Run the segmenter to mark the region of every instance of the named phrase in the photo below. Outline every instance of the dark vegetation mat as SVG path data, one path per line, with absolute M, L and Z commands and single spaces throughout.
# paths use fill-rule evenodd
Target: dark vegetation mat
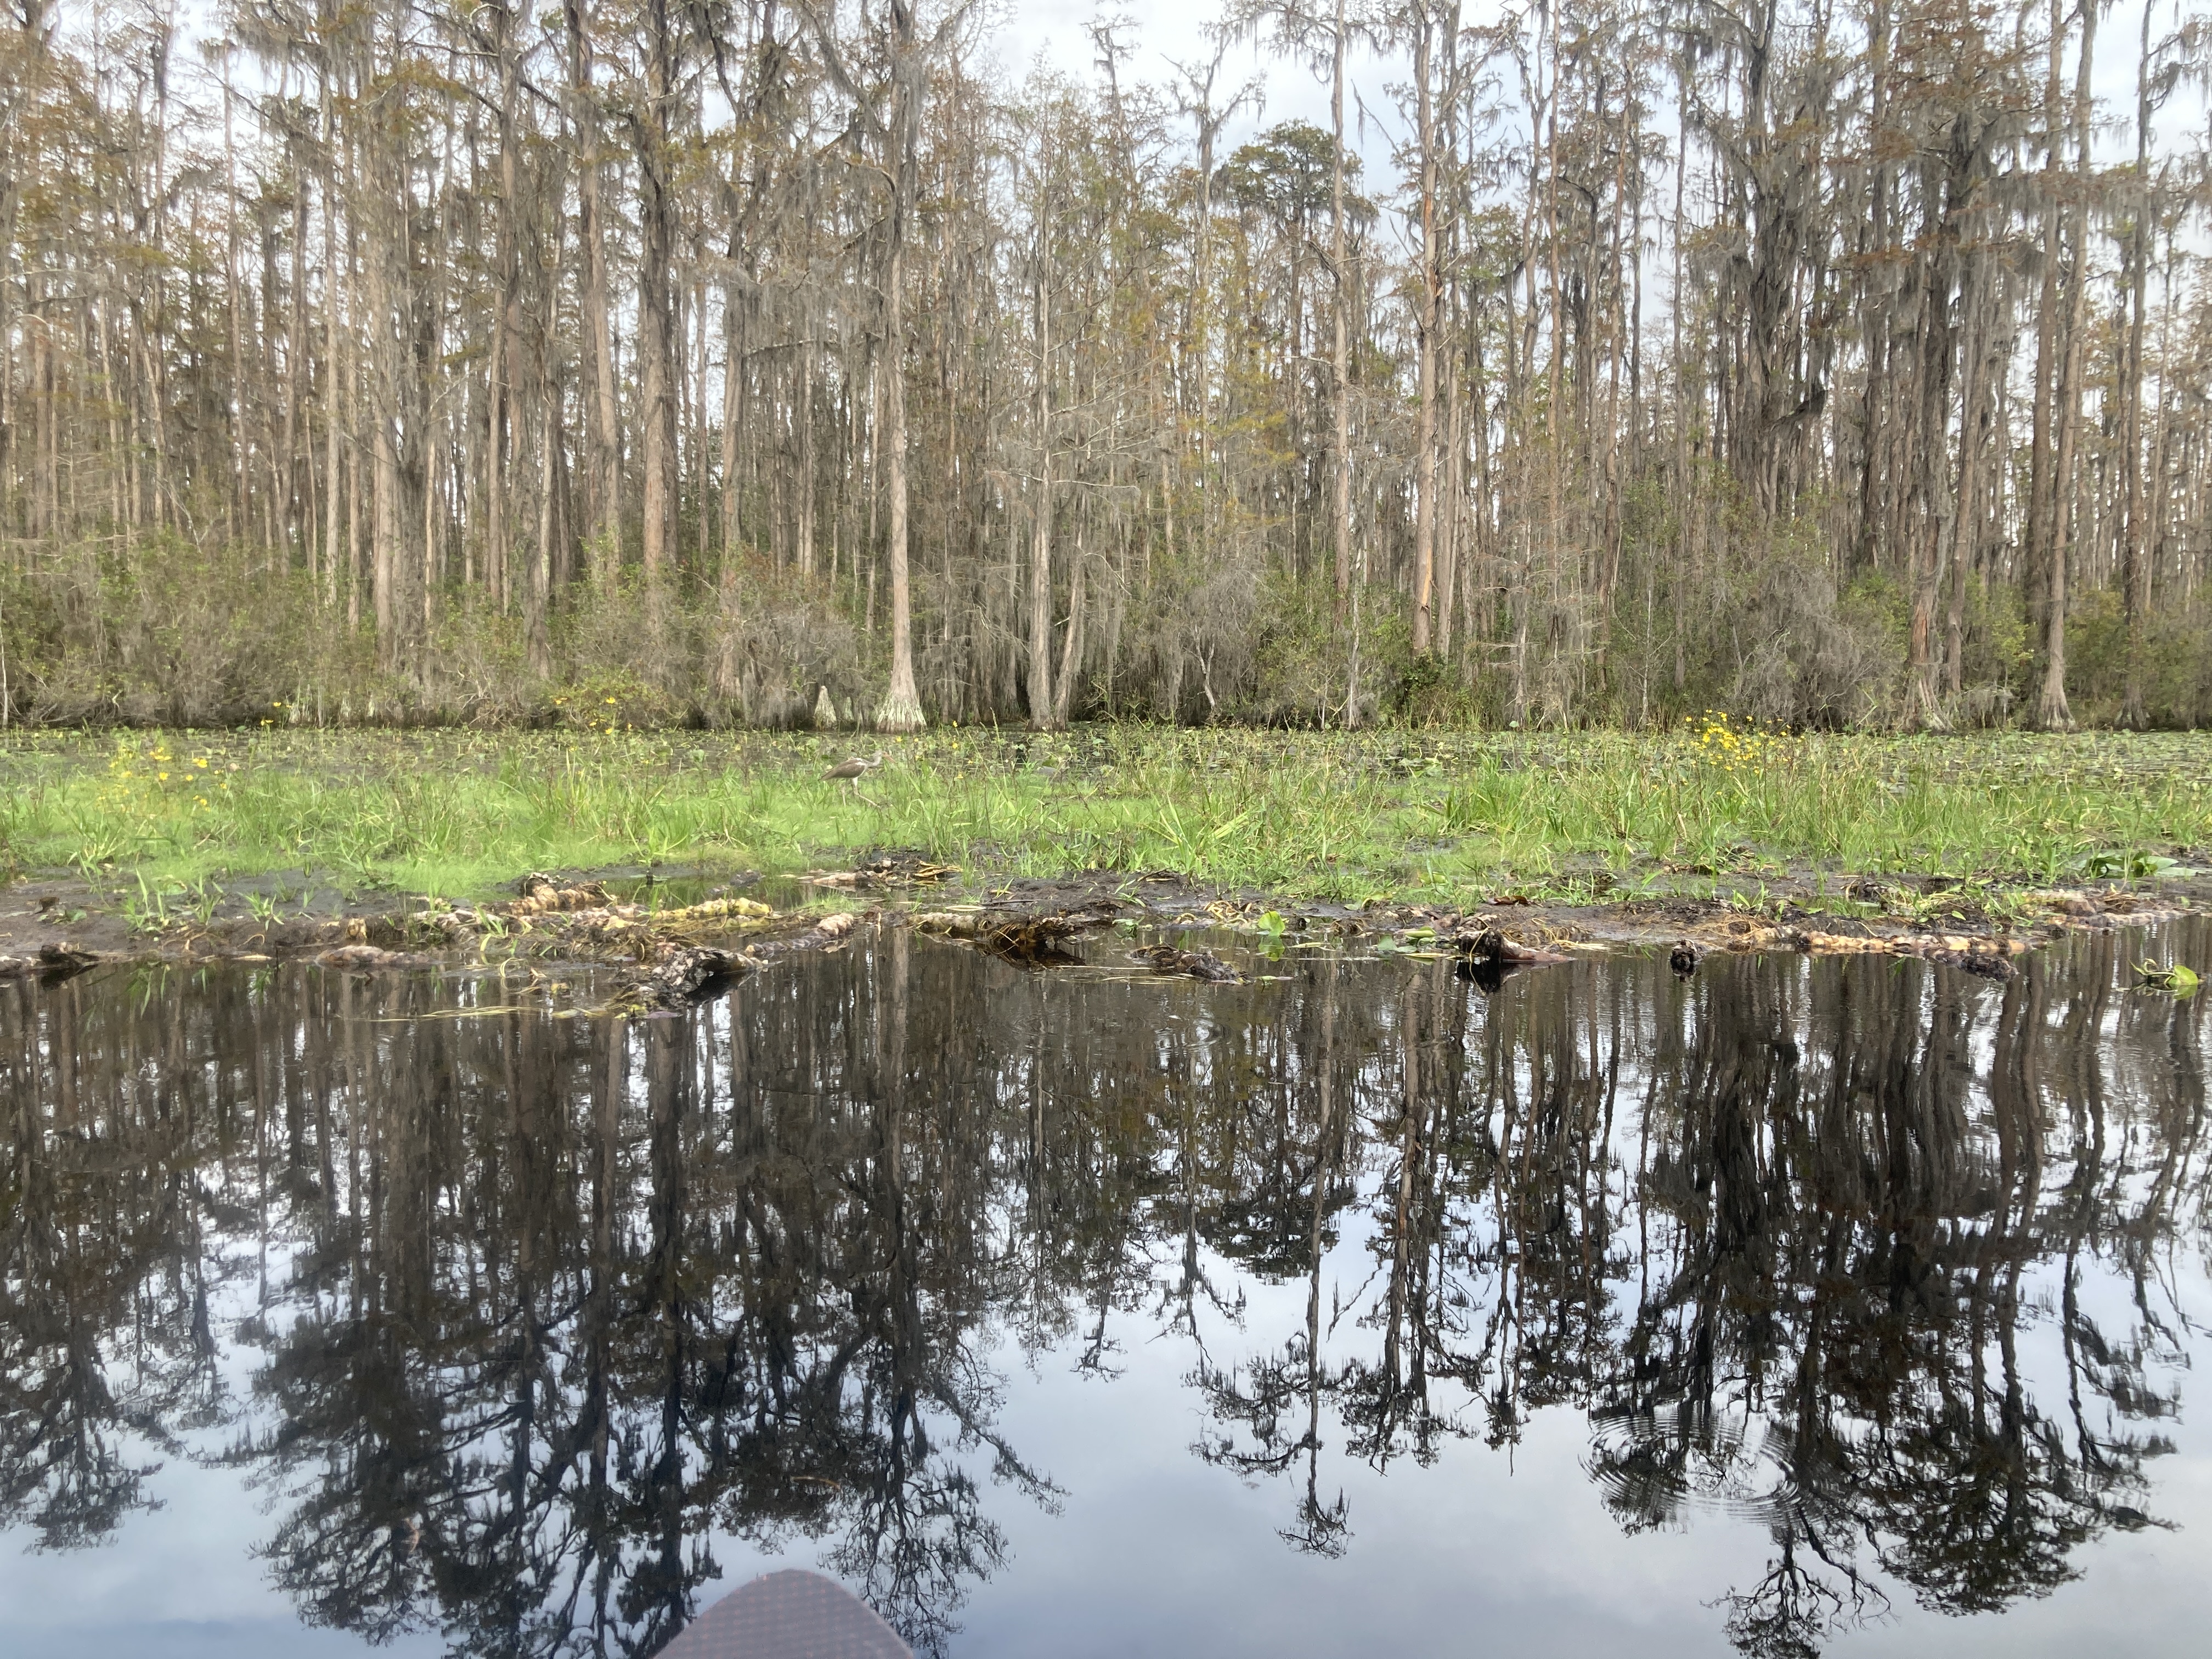
M 682 1007 L 730 979 L 795 951 L 835 948 L 874 916 L 1035 969 L 1118 963 L 1215 983 L 1241 981 L 1249 972 L 1210 950 L 1188 948 L 1172 936 L 1198 928 L 1244 936 L 1258 957 L 1319 946 L 1449 956 L 1481 982 L 1603 949 L 1662 949 L 1683 974 L 1708 952 L 1765 951 L 1917 956 L 1991 979 L 2011 976 L 2011 958 L 2065 930 L 2144 924 L 2204 904 L 2203 883 L 2123 883 L 1968 894 L 1954 883 L 1893 878 L 1850 884 L 1844 896 L 1861 914 L 1811 908 L 1785 895 L 1762 904 L 1678 896 L 1576 906 L 1499 892 L 1468 905 L 1286 906 L 1264 895 L 1212 892 L 1165 872 L 957 883 L 963 872 L 912 853 L 891 852 L 783 884 L 795 901 L 780 908 L 737 886 L 653 884 L 627 875 L 529 873 L 505 900 L 478 904 L 397 899 L 278 921 L 223 913 L 149 928 L 82 880 L 20 881 L 0 891 L 0 976 L 59 979 L 110 961 L 312 958 L 336 972 L 467 971 L 517 963 L 580 964 L 613 970 L 612 1009 L 653 1012 Z M 1086 957 L 1080 941 L 1109 928 L 1141 930 L 1143 943 Z M 824 911 L 817 896 L 880 893 L 881 909 Z M 904 896 L 957 889 L 926 908 Z

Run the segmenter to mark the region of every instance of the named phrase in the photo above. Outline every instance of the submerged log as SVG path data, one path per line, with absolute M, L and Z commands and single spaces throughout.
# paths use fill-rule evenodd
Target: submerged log
M 629 998 L 648 1010 L 672 1012 L 689 1007 L 735 975 L 744 963 L 740 954 L 711 948 L 693 946 L 675 948 L 633 988 Z
M 425 954 L 388 950 L 365 944 L 352 944 L 323 951 L 313 959 L 321 966 L 342 971 L 362 973 L 413 970 L 437 966 L 436 959 Z
M 516 884 L 518 897 L 506 910 L 511 916 L 577 911 L 608 906 L 611 899 L 604 884 L 598 883 L 586 883 L 563 889 L 553 878 L 541 872 L 532 872 Z
M 609 1006 L 614 1012 L 679 1012 L 711 996 L 728 981 L 762 967 L 781 957 L 838 947 L 849 939 L 864 918 L 850 912 L 825 915 L 806 932 L 733 949 L 662 941 L 645 973 L 620 989 Z
M 917 854 L 894 854 L 883 855 L 849 870 L 812 872 L 800 878 L 810 885 L 846 890 L 899 887 L 937 883 L 961 872 L 960 866 L 937 862 Z
M 927 911 L 914 917 L 912 924 L 917 931 L 969 943 L 988 953 L 1024 966 L 1064 966 L 1079 964 L 1081 958 L 1061 947 L 1061 942 L 1110 923 L 1121 906 L 1109 897 L 1063 911 L 1042 913 Z
M 1155 973 L 1180 975 L 1217 983 L 1242 983 L 1243 975 L 1212 952 L 1205 950 L 1186 951 L 1167 945 L 1139 946 L 1130 953 L 1133 959 L 1150 965 Z
M 1954 967 L 1970 974 L 2001 982 L 2009 981 L 2016 976 L 2017 970 L 2007 957 L 1985 951 L 1936 950 L 1923 953 L 1928 960 Z
M 1569 953 L 1517 942 L 1495 929 L 1488 929 L 1477 933 L 1463 934 L 1448 941 L 1459 955 L 1471 962 L 1503 967 L 1530 966 L 1563 963 L 1571 959 Z
M 49 984 L 60 982 L 95 965 L 101 958 L 95 953 L 77 949 L 62 942 L 50 941 L 41 945 L 33 957 L 0 956 L 0 980 L 34 976 Z

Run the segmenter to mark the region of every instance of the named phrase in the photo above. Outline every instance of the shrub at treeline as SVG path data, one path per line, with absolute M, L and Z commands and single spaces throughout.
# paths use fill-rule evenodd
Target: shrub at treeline
M 514 7 L 380 0 L 337 10 L 248 0 L 189 11 L 24 1 L 0 33 L 0 722 L 252 723 L 549 722 L 615 703 L 632 722 L 1066 723 L 1086 716 L 1339 727 L 1386 721 L 1652 727 L 1711 707 L 1789 726 L 2193 726 L 2212 718 L 2212 313 L 2205 156 L 2175 148 L 2206 54 L 2189 6 L 2107 9 L 1912 0 L 1479 8 L 1449 0 L 1231 0 L 1198 55 L 1173 64 L 1103 13 L 1087 75 L 1000 69 L 992 9 L 951 0 Z M 1327 89 L 1330 119 L 1265 124 L 1243 79 L 1262 64 Z
M 319 605 L 305 579 L 196 557 L 179 544 L 166 558 L 81 592 L 58 582 L 14 584 L 0 616 L 11 722 L 21 725 L 507 724 L 594 727 L 613 714 L 620 725 L 813 725 L 826 687 L 839 724 L 867 723 L 884 685 L 884 643 L 799 584 L 761 580 L 733 617 L 710 594 L 652 601 L 633 586 L 608 597 L 586 593 L 554 619 L 550 672 L 532 669 L 520 622 L 480 604 L 456 603 L 440 618 L 407 672 L 380 670 L 374 632 Z M 1073 705 L 1074 715 L 1305 726 L 1342 723 L 1350 641 L 1331 625 L 1327 604 L 1274 586 L 1258 596 L 1247 635 L 1224 636 L 1207 663 L 1164 672 L 1160 635 L 1174 624 L 1154 610 L 1126 617 L 1120 661 L 1109 658 Z M 1709 640 L 1674 683 L 1671 646 L 1660 683 L 1594 684 L 1571 707 L 1576 722 L 1653 726 L 1717 706 L 1789 724 L 1877 726 L 1908 723 L 1903 636 L 1908 621 L 1893 588 L 1874 579 L 1842 596 L 1803 674 L 1775 684 Z M 1504 675 L 1458 676 L 1408 650 L 1406 627 L 1378 594 L 1358 663 L 1363 719 L 1499 726 L 1516 717 Z M 2007 594 L 1973 592 L 1969 661 L 1984 670 L 1954 716 L 1960 725 L 2021 723 L 2030 665 Z M 2153 626 L 2148 651 L 2150 723 L 2194 727 L 2212 718 L 2212 643 L 2195 617 L 2173 617 Z M 2120 709 L 2127 632 L 2113 597 L 2100 593 L 2076 607 L 2069 671 L 2073 706 L 2085 723 L 2109 723 Z M 1023 721 L 1023 700 L 939 705 L 924 696 L 933 718 Z M 1750 595 L 1717 634 L 1721 641 L 1767 638 L 1759 594 Z M 716 665 L 733 657 L 744 666 L 734 689 L 718 689 Z

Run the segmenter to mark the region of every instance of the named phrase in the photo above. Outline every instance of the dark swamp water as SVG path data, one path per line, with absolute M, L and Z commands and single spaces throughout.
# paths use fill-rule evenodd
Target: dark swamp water
M 2212 1476 L 2196 1361 L 2211 1354 L 2203 1005 L 2134 991 L 2128 963 L 2148 951 L 2204 963 L 2212 926 L 2069 939 L 2001 986 L 1914 961 L 1718 957 L 1686 984 L 1655 961 L 1595 958 L 1478 986 L 1443 963 L 1290 955 L 1265 982 L 1218 987 L 1078 968 L 1035 974 L 898 931 L 768 969 L 682 1019 L 556 1019 L 493 980 L 351 979 L 311 967 L 95 973 L 58 987 L 0 986 L 0 1646 L 14 1656 L 166 1654 L 646 1654 L 691 1611 L 769 1564 L 820 1565 L 861 1592 L 920 1644 L 950 1655 L 1596 1654 L 2202 1654 Z

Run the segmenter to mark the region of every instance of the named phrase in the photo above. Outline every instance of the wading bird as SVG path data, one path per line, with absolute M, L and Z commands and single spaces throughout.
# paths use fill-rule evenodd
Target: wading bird
M 872 758 L 853 757 L 828 768 L 823 775 L 823 780 L 829 781 L 845 781 L 851 785 L 855 794 L 864 800 L 870 800 L 859 787 L 859 780 L 868 772 L 880 767 L 884 762 L 884 753 L 879 750 Z M 871 805 L 878 805 L 870 799 Z
M 869 771 L 881 766 L 886 758 L 882 751 L 878 751 L 872 758 L 854 757 L 828 768 L 823 775 L 825 781 L 856 781 Z

